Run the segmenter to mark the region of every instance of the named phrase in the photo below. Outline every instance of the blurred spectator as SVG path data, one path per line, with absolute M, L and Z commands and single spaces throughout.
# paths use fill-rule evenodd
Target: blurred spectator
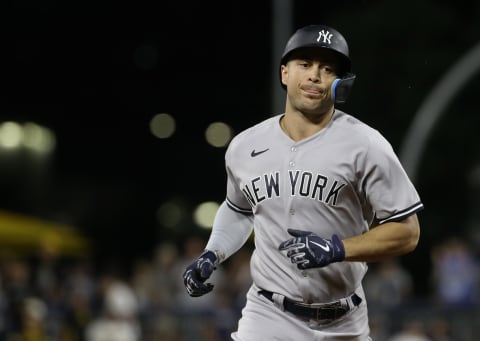
M 232 297 L 232 303 L 239 313 L 245 304 L 246 298 L 246 294 L 251 285 L 252 281 L 250 270 L 250 261 L 251 251 L 247 245 L 238 251 L 227 260 L 227 271 L 226 275 L 228 279 L 226 281 L 228 284 L 226 289 L 229 290 Z
M 143 336 L 142 341 L 153 341 L 157 340 L 174 341 L 181 340 L 181 333 L 176 315 L 172 312 L 175 305 L 176 287 L 177 280 L 172 273 L 172 268 L 175 264 L 177 253 L 176 246 L 166 243 L 159 246 L 154 254 L 152 263 L 142 259 L 135 262 L 133 268 L 131 279 L 131 285 L 138 299 L 139 305 L 139 315 Z
M 433 249 L 431 254 L 433 265 L 432 282 L 435 298 L 437 302 L 443 305 L 468 307 L 473 305 L 478 302 L 479 266 L 472 251 L 465 241 L 455 237 L 453 237 Z
M 45 321 L 47 317 L 47 306 L 42 300 L 36 297 L 27 297 L 23 299 L 21 309 L 21 320 L 19 329 L 10 334 L 7 339 L 9 341 L 48 341 L 51 339 L 48 334 L 45 325 Z
M 431 322 L 429 326 L 429 334 L 432 341 L 454 341 L 461 340 L 458 338 L 454 338 L 452 331 L 452 327 L 450 321 L 446 318 L 439 317 L 434 319 Z
M 134 262 L 130 282 L 133 290 L 138 300 L 139 310 L 140 316 L 145 316 L 151 313 L 157 300 L 156 295 L 159 290 L 155 287 L 153 264 L 146 260 L 141 259 Z
M 176 245 L 170 242 L 162 242 L 157 248 L 154 255 L 152 264 L 153 276 L 153 287 L 154 289 L 149 296 L 149 299 L 153 299 L 156 306 L 163 310 L 171 311 L 176 306 L 176 300 L 179 295 L 184 293 L 184 286 L 178 283 L 182 280 L 179 267 L 180 257 L 179 251 Z
M 62 340 L 80 341 L 84 339 L 84 331 L 88 323 L 95 317 L 96 297 L 96 279 L 94 276 L 91 262 L 87 259 L 83 259 L 71 266 L 64 279 L 64 294 L 65 308 L 63 329 L 61 330 Z
M 47 299 L 51 296 L 55 296 L 59 284 L 60 270 L 60 261 L 57 248 L 54 242 L 47 239 L 40 242 L 35 256 L 31 259 L 32 275 L 33 285 L 37 290 L 39 295 Z
M 179 319 L 175 316 L 171 314 L 163 313 L 164 314 L 154 315 L 149 324 L 144 327 L 145 338 L 141 341 L 187 341 L 187 339 L 182 336 L 182 332 L 180 326 Z
M 364 282 L 365 293 L 370 307 L 382 309 L 396 307 L 404 303 L 410 299 L 413 293 L 413 280 L 411 275 L 401 264 L 397 258 L 377 263 L 370 265 L 374 266 L 367 274 L 365 277 Z
M 381 309 L 377 309 L 377 313 L 373 314 L 369 313 L 370 317 L 370 336 L 373 341 L 386 341 L 390 335 L 391 327 L 391 321 L 390 317 L 391 313 L 386 314 L 386 310 L 380 313 Z
M 408 320 L 400 331 L 396 333 L 387 340 L 390 341 L 433 341 L 426 335 L 425 327 L 422 322 L 413 320 Z
M 7 256 L 2 259 L 1 269 L 3 284 L 3 296 L 5 300 L 3 303 L 3 328 L 2 335 L 8 340 L 8 336 L 17 333 L 22 329 L 23 317 L 24 301 L 26 298 L 34 296 L 34 291 L 31 285 L 31 269 L 27 261 L 19 258 L 15 258 L 11 256 Z
M 138 320 L 138 301 L 131 287 L 121 280 L 113 278 L 103 277 L 105 288 L 104 286 L 103 307 L 102 314 L 93 320 L 86 326 L 85 337 L 86 341 L 138 341 L 142 340 L 141 330 Z
M 40 299 L 36 297 L 27 297 L 23 299 L 21 310 L 21 321 L 19 329 L 9 334 L 7 341 L 48 341 L 50 338 L 45 327 L 45 320 L 47 316 L 47 305 Z

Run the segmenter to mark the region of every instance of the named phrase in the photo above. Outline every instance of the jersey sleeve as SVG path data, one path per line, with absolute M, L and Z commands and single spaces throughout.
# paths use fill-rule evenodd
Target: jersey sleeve
M 226 198 L 225 202 L 229 208 L 236 212 L 248 215 L 252 214 L 252 208 L 245 196 L 241 188 L 241 185 L 238 176 L 235 175 L 233 170 L 237 171 L 242 168 L 239 167 L 241 162 L 240 158 L 235 158 L 234 156 L 236 143 L 233 140 L 226 152 L 225 157 L 225 165 L 227 176 L 227 189 Z
M 413 214 L 423 209 L 423 205 L 416 189 L 407 174 L 389 142 L 379 134 L 376 138 L 371 140 L 364 161 L 363 187 L 367 200 L 375 212 L 375 217 L 379 224 L 381 224 L 392 221 L 400 221 Z
M 253 228 L 253 216 L 249 216 L 232 211 L 224 201 L 220 206 L 216 214 L 212 228 L 212 232 L 206 245 L 206 249 L 216 252 L 219 262 L 222 262 L 228 258 L 243 246 L 252 232 Z

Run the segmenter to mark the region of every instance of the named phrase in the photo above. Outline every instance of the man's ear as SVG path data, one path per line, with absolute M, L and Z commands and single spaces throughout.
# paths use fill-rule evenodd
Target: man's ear
M 281 65 L 281 81 L 284 86 L 286 86 L 288 78 L 288 69 L 286 65 Z

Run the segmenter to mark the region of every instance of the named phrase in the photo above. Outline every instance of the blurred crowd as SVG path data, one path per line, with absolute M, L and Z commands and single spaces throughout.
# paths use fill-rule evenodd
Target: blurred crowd
M 187 295 L 183 282 L 182 274 L 185 268 L 204 248 L 205 240 L 200 237 L 191 237 L 181 246 L 168 242 L 160 244 L 149 259 L 137 259 L 128 264 L 119 264 L 112 261 L 101 265 L 88 257 L 81 257 L 64 259 L 48 245 L 42 245 L 34 256 L 24 257 L 2 255 L 0 259 L 0 340 L 13 341 L 108 341 L 148 341 L 227 340 L 238 320 L 246 292 L 251 282 L 249 267 L 250 252 L 243 248 L 230 259 L 226 265 L 219 267 L 210 278 L 216 289 L 208 295 L 194 299 Z
M 2 255 L 0 259 L 0 340 L 11 341 L 182 341 L 198 340 L 219 341 L 230 340 L 229 335 L 236 327 L 251 280 L 249 270 L 250 248 L 246 245 L 217 269 L 211 278 L 216 287 L 210 294 L 197 298 L 187 296 L 183 283 L 182 274 L 185 267 L 202 251 L 206 241 L 199 237 L 192 237 L 180 246 L 170 242 L 161 243 L 149 258 L 134 260 L 125 272 L 126 264 L 116 264 L 108 270 L 87 257 L 65 260 L 46 244 L 33 256 L 25 257 Z M 478 315 L 480 282 L 479 277 L 479 262 L 467 242 L 453 237 L 436 246 L 431 253 L 432 272 L 428 275 L 432 296 L 421 298 L 415 296 L 415 280 L 398 259 L 380 263 L 372 263 L 364 282 L 371 317 L 372 337 L 374 341 L 474 341 L 479 330 L 474 327 Z
M 436 245 L 431 251 L 431 272 L 424 274 L 424 278 L 418 280 L 428 280 L 429 288 L 429 294 L 424 297 L 418 297 L 415 293 L 415 280 L 398 259 L 371 264 L 364 282 L 369 310 L 373 341 L 474 341 L 478 339 L 480 316 L 480 262 L 474 250 L 466 241 L 456 237 L 452 237 Z

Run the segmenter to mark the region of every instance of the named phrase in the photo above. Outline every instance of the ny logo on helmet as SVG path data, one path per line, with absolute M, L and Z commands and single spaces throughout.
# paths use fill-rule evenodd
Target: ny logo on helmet
M 317 42 L 321 42 L 320 41 L 323 37 L 323 43 L 326 43 L 331 44 L 331 41 L 332 35 L 327 29 L 326 33 L 325 30 L 323 30 L 319 32 L 319 35 L 317 39 Z

